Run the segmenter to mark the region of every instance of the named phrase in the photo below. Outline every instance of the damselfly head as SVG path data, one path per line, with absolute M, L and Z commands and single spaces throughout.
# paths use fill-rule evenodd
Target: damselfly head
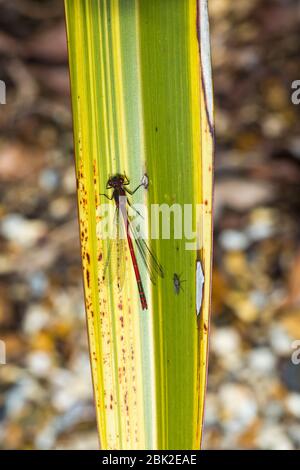
M 126 175 L 118 174 L 115 175 L 111 177 L 110 177 L 107 183 L 107 188 L 120 188 L 125 185 L 129 184 L 129 181 Z

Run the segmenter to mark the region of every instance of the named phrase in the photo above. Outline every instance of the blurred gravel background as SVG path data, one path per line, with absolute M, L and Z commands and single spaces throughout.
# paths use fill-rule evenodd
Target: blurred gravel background
M 215 449 L 300 449 L 300 366 L 292 365 L 292 342 L 300 338 L 300 237 L 299 221 L 300 199 L 300 108 L 291 103 L 291 83 L 300 78 L 299 56 L 300 40 L 300 5 L 298 0 L 210 0 L 217 136 L 215 204 L 215 239 L 212 330 L 204 447 Z M 63 6 L 62 0 L 1 0 L 0 5 L 0 78 L 7 83 L 7 104 L 0 106 L 0 338 L 6 342 L 8 364 L 0 366 L 0 449 L 92 449 L 98 447 L 88 356 L 79 250 L 71 120 Z

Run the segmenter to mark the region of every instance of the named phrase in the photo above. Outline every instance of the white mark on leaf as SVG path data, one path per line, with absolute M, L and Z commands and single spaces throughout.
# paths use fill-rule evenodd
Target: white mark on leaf
M 204 281 L 205 281 L 201 263 L 198 259 L 197 261 L 196 268 L 196 307 L 197 317 L 200 313 L 202 304 L 203 296 L 203 289 Z

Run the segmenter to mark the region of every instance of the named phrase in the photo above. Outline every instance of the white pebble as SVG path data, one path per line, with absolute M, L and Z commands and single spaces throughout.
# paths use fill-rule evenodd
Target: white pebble
M 59 197 L 59 198 L 54 199 L 51 203 L 49 207 L 49 211 L 51 215 L 53 218 L 58 220 L 63 218 L 67 216 L 70 212 L 71 208 L 71 204 L 69 200 L 68 199 L 63 197 Z
M 227 431 L 227 432 L 238 433 L 246 429 L 254 420 L 257 414 L 257 404 L 252 393 L 248 388 L 241 385 L 232 383 L 232 384 L 229 383 L 221 386 L 219 394 L 219 399 L 222 410 L 222 424 Z
M 16 243 L 21 246 L 28 248 L 34 245 L 46 232 L 46 224 L 39 220 L 29 220 L 25 218 L 18 214 L 9 214 L 2 219 L 1 226 L 1 232 L 5 238 Z
M 278 425 L 271 424 L 267 424 L 259 431 L 256 437 L 256 444 L 259 449 L 266 450 L 293 450 L 293 446 L 292 443 L 282 428 Z
M 33 374 L 39 377 L 45 377 L 49 374 L 52 365 L 50 355 L 47 353 L 43 351 L 36 351 L 29 354 L 26 361 L 29 369 Z
M 50 319 L 50 315 L 48 309 L 47 309 L 41 305 L 37 304 L 32 304 L 34 305 L 30 305 L 25 314 L 23 322 L 23 330 L 26 334 L 31 335 L 36 333 L 43 329 L 48 323 Z
M 249 363 L 249 367 L 254 371 L 263 374 L 270 374 L 274 370 L 276 363 L 276 359 L 274 355 L 270 349 L 266 348 L 259 348 L 250 352 L 248 358 Z
M 268 220 L 264 221 L 263 220 L 259 220 L 257 221 L 252 223 L 247 229 L 247 234 L 251 241 L 260 241 L 268 238 L 273 235 L 274 231 L 274 224 Z
M 224 230 L 221 234 L 219 240 L 221 245 L 225 250 L 229 251 L 240 250 L 242 251 L 246 249 L 249 245 L 249 241 L 247 236 L 243 233 L 239 231 L 233 230 Z
M 80 401 L 90 399 L 92 399 L 92 385 L 88 354 L 79 353 L 78 356 L 73 359 L 73 363 L 71 366 L 72 372 L 59 369 L 57 369 L 52 373 L 51 380 L 53 388 L 52 401 L 53 406 L 60 412 L 64 412 Z
M 287 409 L 291 414 L 297 418 L 300 418 L 300 394 L 294 393 L 292 393 L 287 397 L 285 402 Z
M 63 184 L 65 191 L 69 194 L 74 194 L 76 190 L 76 182 L 75 171 L 73 167 L 70 167 L 65 173 L 63 179 Z
M 292 348 L 292 343 L 293 341 L 289 335 L 284 328 L 279 325 L 272 325 L 269 331 L 269 340 L 272 347 L 276 354 L 280 356 L 291 356 L 293 351 Z
M 7 415 L 11 418 L 17 415 L 22 412 L 28 401 L 34 402 L 38 402 L 43 399 L 43 395 L 41 393 L 36 381 L 27 376 L 20 379 L 18 376 L 19 381 L 7 394 L 5 402 L 5 407 Z
M 46 169 L 41 172 L 41 173 L 39 177 L 39 184 L 41 188 L 49 192 L 54 191 L 58 186 L 59 182 L 59 178 L 58 174 L 55 170 L 51 169 Z
M 212 333 L 211 340 L 211 349 L 217 356 L 222 356 L 238 352 L 240 348 L 240 339 L 239 335 L 233 328 L 227 327 L 222 328 L 214 329 Z
M 205 400 L 205 426 L 211 426 L 218 423 L 219 418 L 218 415 L 218 401 L 217 396 L 210 393 L 208 393 Z
M 41 297 L 45 292 L 48 287 L 48 279 L 44 273 L 42 272 L 37 271 L 37 272 L 32 273 L 28 281 L 30 285 L 32 293 L 37 297 Z

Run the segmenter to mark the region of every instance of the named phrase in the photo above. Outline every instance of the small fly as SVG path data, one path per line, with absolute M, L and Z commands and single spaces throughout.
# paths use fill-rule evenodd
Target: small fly
M 110 200 L 114 200 L 116 207 L 115 217 L 114 218 L 117 230 L 117 235 L 115 239 L 111 239 L 108 251 L 108 258 L 105 267 L 105 272 L 107 267 L 112 261 L 111 259 L 112 245 L 116 243 L 117 259 L 118 280 L 119 288 L 122 288 L 122 277 L 125 272 L 125 252 L 124 239 L 127 239 L 128 246 L 135 275 L 142 309 L 148 309 L 147 301 L 134 248 L 134 240 L 138 251 L 153 284 L 155 284 L 155 278 L 157 274 L 161 277 L 164 277 L 163 269 L 144 239 L 140 238 L 134 226 L 129 220 L 127 209 L 127 205 L 132 206 L 127 195 L 132 196 L 141 186 L 148 187 L 148 179 L 145 174 L 140 184 L 132 191 L 127 186 L 131 183 L 126 175 L 117 174 L 109 178 L 105 189 L 113 189 L 111 197 L 106 194 L 101 194 Z M 121 214 L 123 222 L 123 229 L 125 229 L 125 237 L 121 236 L 122 227 L 120 225 L 120 219 L 119 214 Z M 139 216 L 140 214 L 136 211 Z
M 181 278 L 182 274 L 178 275 L 179 274 L 174 273 L 173 278 L 173 283 L 174 291 L 176 295 L 179 295 L 181 289 L 183 291 L 182 283 L 186 282 L 186 280 L 182 280 Z

